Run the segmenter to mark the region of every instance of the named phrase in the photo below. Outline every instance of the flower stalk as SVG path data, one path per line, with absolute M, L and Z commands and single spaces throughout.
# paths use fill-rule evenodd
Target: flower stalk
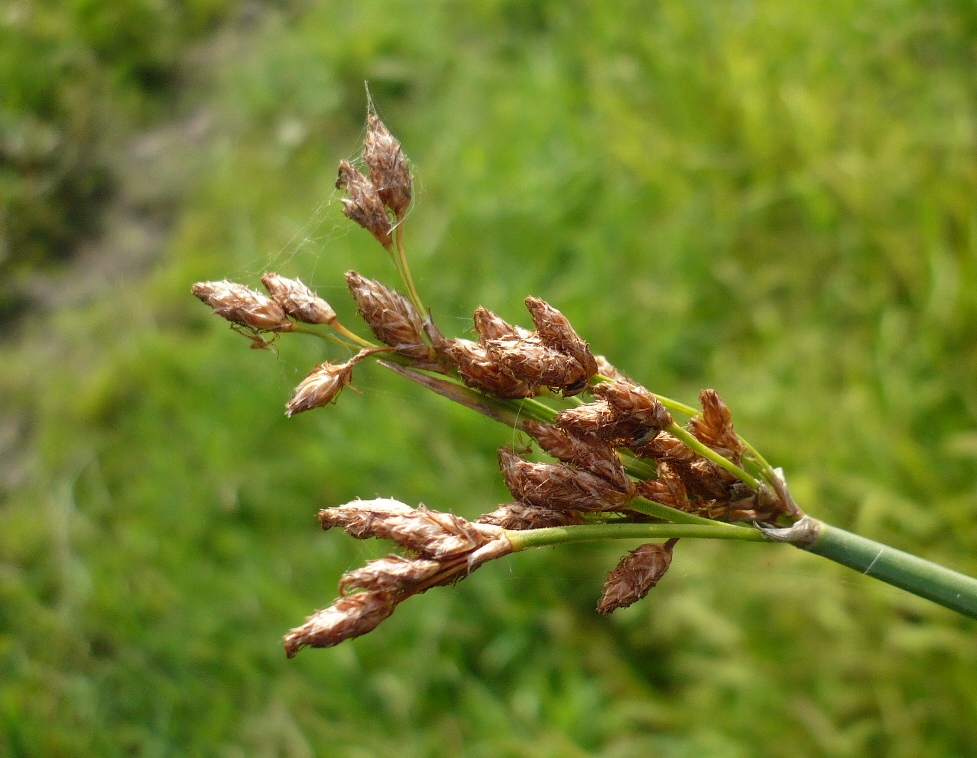
M 413 178 L 400 144 L 378 117 L 370 99 L 362 163 L 340 162 L 337 188 L 344 190 L 342 213 L 369 232 L 389 254 L 406 295 L 351 270 L 345 275 L 349 291 L 373 339 L 364 338 L 340 324 L 333 309 L 304 283 L 269 272 L 261 278 L 269 297 L 229 280 L 197 283 L 192 292 L 259 348 L 266 348 L 287 333 L 313 334 L 345 349 L 347 355 L 315 365 L 285 406 L 288 417 L 330 404 L 354 381 L 354 368 L 370 360 L 452 401 L 495 420 L 521 435 L 517 442 L 498 451 L 499 471 L 513 499 L 474 520 L 390 499 L 360 500 L 319 511 L 322 529 L 341 528 L 352 537 L 391 540 L 401 551 L 346 573 L 339 581 L 337 600 L 285 635 L 285 649 L 289 658 L 305 646 L 328 647 L 373 630 L 406 599 L 435 587 L 456 583 L 487 562 L 530 548 L 599 540 L 643 540 L 609 572 L 597 610 L 606 614 L 642 599 L 666 575 L 678 540 L 705 539 L 792 544 L 977 619 L 977 580 L 809 517 L 793 501 L 782 473 L 736 432 L 729 409 L 713 389 L 702 390 L 698 408 L 657 394 L 630 379 L 592 349 L 558 309 L 536 297 L 524 301 L 534 329 L 512 324 L 481 306 L 472 314 L 477 341 L 444 336 L 423 304 L 409 269 L 403 229 L 413 197 Z

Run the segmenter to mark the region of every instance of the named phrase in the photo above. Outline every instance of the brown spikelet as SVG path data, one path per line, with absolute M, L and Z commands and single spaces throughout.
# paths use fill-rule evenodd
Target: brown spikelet
M 424 341 L 421 318 L 409 300 L 395 291 L 388 288 L 378 281 L 366 278 L 354 271 L 348 271 L 345 276 L 350 291 L 358 305 L 358 311 L 378 339 L 385 344 L 395 348 L 398 353 L 420 360 L 430 359 L 430 350 Z
M 503 366 L 515 377 L 531 387 L 547 387 L 561 390 L 566 397 L 578 393 L 586 387 L 588 376 L 585 369 L 575 358 L 546 345 L 537 335 L 525 338 L 515 337 L 507 337 L 485 341 L 484 345 L 492 359 Z
M 286 656 L 291 659 L 304 646 L 321 647 L 331 647 L 345 640 L 357 637 L 371 631 L 392 614 L 396 607 L 398 600 L 392 593 L 380 592 L 363 592 L 352 595 L 339 597 L 333 604 L 309 617 L 305 624 L 290 631 L 284 638 Z
M 623 436 L 638 440 L 647 438 L 672 424 L 672 417 L 654 394 L 640 385 L 628 381 L 600 382 L 592 388 L 592 393 L 607 402 L 618 414 L 617 424 Z
M 674 546 L 678 538 L 671 538 L 663 544 L 649 543 L 640 546 L 621 559 L 617 567 L 609 573 L 604 585 L 604 593 L 597 606 L 598 613 L 607 614 L 619 608 L 625 608 L 645 597 L 650 590 L 655 587 L 670 566 Z
M 506 486 L 515 498 L 523 502 L 548 509 L 561 510 L 566 509 L 595 512 L 620 510 L 634 494 L 629 480 L 628 490 L 619 490 L 606 480 L 590 473 L 565 464 L 534 463 L 525 460 L 506 448 L 500 448 L 499 453 L 499 462 Z
M 312 324 L 331 324 L 336 318 L 336 314 L 326 301 L 320 298 L 309 288 L 299 280 L 288 279 L 277 274 L 269 272 L 262 276 L 261 281 L 271 296 L 284 310 L 288 315 L 300 322 Z
M 588 345 L 575 331 L 566 317 L 558 310 L 543 300 L 535 297 L 529 297 L 524 301 L 530 313 L 539 335 L 543 343 L 575 359 L 581 366 L 588 380 L 598 372 L 598 364 Z
M 605 440 L 615 440 L 615 426 L 618 414 L 606 401 L 600 400 L 561 411 L 557 414 L 554 423 L 559 427 L 580 436 L 593 435 Z
M 406 158 L 403 153 L 400 142 L 396 140 L 387 128 L 375 113 L 369 113 L 368 118 L 368 126 L 364 146 L 364 160 L 369 168 L 371 180 L 382 202 L 393 211 L 398 219 L 402 219 L 410 204 L 412 196 L 412 178 Z
M 510 324 L 496 314 L 480 306 L 475 311 L 473 316 L 475 329 L 479 337 L 479 342 L 484 345 L 487 341 L 509 337 L 529 338 L 531 331 Z
M 346 216 L 370 232 L 385 247 L 390 248 L 392 244 L 392 223 L 375 185 L 349 162 L 344 160 L 340 163 L 336 187 L 346 191 L 346 196 L 342 198 L 343 212 Z
M 340 594 L 347 594 L 354 589 L 395 593 L 409 593 L 411 589 L 435 576 L 442 568 L 442 562 L 421 558 L 407 558 L 393 553 L 383 558 L 370 561 L 364 566 L 344 574 L 339 583 Z
M 701 457 L 678 438 L 666 431 L 662 431 L 652 438 L 647 438 L 632 447 L 633 451 L 642 457 L 677 463 L 691 463 Z
M 257 330 L 277 332 L 291 331 L 295 325 L 288 319 L 284 310 L 277 302 L 240 284 L 226 280 L 216 282 L 202 282 L 192 285 L 192 294 L 212 308 L 215 314 L 235 324 Z
M 520 427 L 533 437 L 544 451 L 563 462 L 568 463 L 601 477 L 623 491 L 628 489 L 630 482 L 614 446 L 594 435 L 579 435 L 553 424 L 546 424 L 526 419 Z
M 349 535 L 362 539 L 373 537 L 388 539 L 427 558 L 441 560 L 471 553 L 493 541 L 504 540 L 504 531 L 495 526 L 470 522 L 453 514 L 429 510 L 422 506 L 416 509 L 394 500 L 381 498 L 367 501 L 354 501 L 345 505 L 319 510 L 319 520 L 324 530 L 341 525 Z
M 680 475 L 668 463 L 662 462 L 658 464 L 657 479 L 638 482 L 636 486 L 639 494 L 646 498 L 672 507 L 681 510 L 690 510 L 690 503 L 687 491 Z
M 286 415 L 290 417 L 298 413 L 326 405 L 336 399 L 344 387 L 352 381 L 352 369 L 356 362 L 352 360 L 341 364 L 323 363 L 310 372 L 296 388 L 292 397 L 286 405 Z
M 463 382 L 468 386 L 500 399 L 513 399 L 530 397 L 535 394 L 534 389 L 516 377 L 490 354 L 485 346 L 465 339 L 441 340 L 435 347 L 437 351 L 454 365 Z
M 691 418 L 688 425 L 689 432 L 706 445 L 739 465 L 745 448 L 735 432 L 729 409 L 714 389 L 706 389 L 701 391 L 699 398 L 703 411 L 702 415 Z
M 496 511 L 480 516 L 477 522 L 495 525 L 508 530 L 522 530 L 572 525 L 580 522 L 580 518 L 575 511 L 557 510 L 535 506 L 527 503 L 514 502 L 499 506 Z

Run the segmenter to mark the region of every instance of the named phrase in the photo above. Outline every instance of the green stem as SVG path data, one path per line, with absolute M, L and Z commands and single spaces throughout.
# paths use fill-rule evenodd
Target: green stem
M 293 327 L 290 332 L 300 333 L 314 336 L 344 348 L 349 349 L 354 346 L 347 341 L 336 336 L 336 335 L 318 330 L 314 327 L 299 323 L 293 323 Z M 358 338 L 356 342 L 368 347 L 374 347 L 373 343 L 370 343 Z
M 516 552 L 542 546 L 611 539 L 630 539 L 653 540 L 676 538 L 693 538 L 735 540 L 753 542 L 766 542 L 767 538 L 758 530 L 738 528 L 727 524 L 713 522 L 709 524 L 638 524 L 628 523 L 541 528 L 522 531 L 507 531 L 506 536 Z
M 742 524 L 735 524 L 724 522 L 719 522 L 679 510 L 658 502 L 638 496 L 630 500 L 627 505 L 628 510 L 659 518 L 672 523 L 707 525 L 713 525 L 718 523 L 738 529 L 753 531 L 752 527 Z
M 796 544 L 800 548 L 821 556 L 951 609 L 969 617 L 977 619 L 977 579 L 962 574 L 916 556 L 844 530 L 812 519 L 817 535 L 809 544 Z
M 686 430 L 673 421 L 666 430 L 679 439 L 688 447 L 703 457 L 715 463 L 729 472 L 754 489 L 759 489 L 761 483 L 754 477 L 702 443 Z
M 395 247 L 391 251 L 396 269 L 408 292 L 408 296 L 414 306 L 422 317 L 427 313 L 416 288 L 414 284 L 407 260 L 404 242 L 404 218 L 398 215 L 394 231 Z

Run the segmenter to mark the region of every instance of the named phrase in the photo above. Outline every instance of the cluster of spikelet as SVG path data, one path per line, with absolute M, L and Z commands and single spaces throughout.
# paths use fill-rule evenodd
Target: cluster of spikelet
M 363 156 L 367 175 L 347 160 L 340 163 L 337 187 L 345 191 L 342 210 L 389 251 L 407 291 L 406 296 L 352 271 L 346 274 L 349 290 L 377 342 L 362 339 L 339 323 L 333 309 L 304 284 L 270 272 L 261 278 L 268 296 L 229 281 L 197 283 L 192 292 L 252 340 L 252 347 L 266 347 L 283 332 L 312 332 L 357 351 L 347 361 L 321 363 L 299 384 L 285 409 L 288 416 L 329 404 L 352 382 L 354 367 L 368 357 L 475 409 L 495 416 L 509 404 L 519 404 L 520 414 L 510 418 L 552 461 L 531 461 L 528 451 L 499 449 L 499 466 L 513 500 L 475 521 L 386 499 L 354 502 L 318 513 L 323 530 L 339 526 L 355 538 L 375 537 L 394 541 L 406 554 L 385 556 L 341 577 L 338 600 L 286 635 L 285 648 L 290 657 L 305 645 L 327 647 L 372 630 L 407 597 L 460 580 L 482 564 L 514 551 L 508 535 L 516 531 L 624 521 L 649 522 L 671 512 L 717 521 L 744 521 L 762 524 L 792 523 L 802 516 L 773 471 L 747 447 L 735 433 L 728 408 L 713 389 L 700 393 L 701 410 L 680 427 L 658 396 L 626 377 L 590 349 L 559 310 L 535 297 L 525 299 L 534 329 L 513 326 L 484 307 L 474 311 L 475 340 L 444 337 L 424 308 L 411 279 L 403 247 L 403 223 L 412 198 L 412 177 L 399 143 L 371 111 Z M 669 566 L 675 539 L 644 545 L 626 555 L 608 577 L 597 609 L 603 614 L 634 603 L 654 587 Z

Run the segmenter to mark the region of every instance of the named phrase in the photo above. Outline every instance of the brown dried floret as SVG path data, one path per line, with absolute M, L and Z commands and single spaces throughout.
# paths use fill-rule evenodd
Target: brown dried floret
M 409 592 L 418 585 L 429 580 L 442 570 L 443 564 L 438 561 L 415 557 L 409 558 L 394 554 L 371 561 L 364 566 L 344 574 L 339 583 L 340 594 L 346 594 L 355 589 L 396 593 L 401 592 Z
M 370 232 L 385 247 L 390 248 L 392 244 L 392 224 L 382 199 L 372 181 L 359 172 L 350 162 L 345 160 L 340 163 L 336 187 L 346 191 L 346 196 L 342 198 L 343 212 L 346 216 Z
M 625 490 L 619 489 L 601 477 L 565 464 L 534 463 L 525 460 L 506 448 L 500 448 L 499 461 L 506 486 L 516 499 L 536 506 L 558 510 L 566 509 L 597 512 L 621 510 L 634 493 L 631 485 Z
M 626 490 L 630 485 L 628 476 L 613 445 L 593 434 L 578 434 L 554 424 L 546 424 L 530 420 L 526 420 L 520 425 L 522 429 L 533 437 L 544 451 L 561 461 L 593 473 L 607 480 L 621 490 Z
M 483 345 L 464 339 L 450 339 L 439 342 L 436 346 L 437 351 L 452 363 L 464 383 L 468 386 L 500 399 L 513 399 L 531 397 L 535 394 L 534 389 L 513 375 L 509 370 L 494 359 Z
M 252 329 L 263 331 L 281 332 L 293 330 L 294 326 L 279 303 L 245 286 L 225 279 L 217 282 L 200 282 L 192 285 L 192 294 L 212 308 L 215 314 L 235 324 Z
M 687 491 L 680 475 L 668 463 L 662 462 L 658 464 L 657 479 L 638 482 L 636 486 L 639 494 L 646 498 L 672 507 L 681 510 L 690 510 L 690 503 Z
M 588 375 L 585 369 L 576 359 L 545 344 L 538 336 L 533 335 L 527 338 L 507 337 L 485 341 L 484 345 L 490 357 L 505 368 L 515 377 L 531 387 L 547 387 L 561 390 L 567 396 L 578 393 L 586 387 Z
M 557 426 L 580 436 L 595 435 L 602 439 L 614 439 L 613 433 L 618 413 L 605 401 L 600 400 L 561 411 L 555 417 L 554 422 Z
M 691 463 L 700 458 L 699 454 L 692 450 L 678 438 L 666 431 L 662 431 L 653 437 L 647 438 L 632 446 L 632 450 L 641 457 L 676 463 Z
M 591 389 L 593 395 L 604 400 L 618 413 L 617 423 L 621 437 L 638 440 L 646 438 L 671 425 L 673 419 L 658 398 L 646 388 L 629 381 L 600 382 Z
M 390 132 L 375 113 L 369 113 L 368 118 L 368 127 L 364 145 L 364 160 L 370 171 L 370 178 L 382 202 L 394 212 L 398 219 L 403 218 L 410 204 L 412 196 L 412 178 L 408 164 L 400 143 Z
M 341 364 L 323 363 L 310 372 L 296 388 L 292 397 L 286 405 L 286 414 L 289 418 L 297 413 L 306 411 L 323 406 L 333 401 L 352 380 L 352 369 L 357 361 L 351 360 Z
M 596 609 L 602 614 L 610 613 L 619 608 L 627 607 L 641 599 L 658 583 L 670 566 L 674 546 L 678 538 L 672 538 L 662 544 L 654 543 L 645 544 L 632 551 L 621 560 L 616 568 L 609 573 L 604 585 L 604 593 Z
M 528 330 L 510 324 L 496 314 L 480 306 L 475 310 L 473 318 L 476 332 L 479 336 L 479 342 L 484 345 L 489 340 L 511 337 L 528 338 L 532 333 Z
M 284 638 L 286 655 L 291 659 L 303 646 L 331 647 L 345 640 L 357 637 L 371 631 L 392 614 L 399 600 L 396 596 L 389 592 L 363 592 L 338 598 L 333 604 L 309 617 L 305 624 L 291 630 Z
M 477 521 L 482 523 L 495 525 L 508 530 L 523 530 L 571 525 L 580 523 L 580 519 L 575 511 L 555 510 L 517 501 L 502 505 L 495 511 L 481 516 Z
M 308 287 L 298 279 L 294 280 L 269 272 L 262 276 L 261 281 L 274 300 L 279 303 L 287 314 L 298 321 L 311 324 L 331 324 L 336 318 L 336 314 L 326 301 L 319 297 Z
M 423 330 L 420 316 L 407 298 L 388 288 L 378 281 L 366 278 L 354 271 L 348 271 L 346 275 L 347 284 L 358 306 L 358 311 L 378 339 L 385 344 L 395 348 L 398 353 L 420 360 L 430 359 L 430 350 L 424 341 Z
M 319 510 L 319 520 L 324 530 L 341 525 L 349 535 L 362 539 L 373 537 L 388 539 L 425 557 L 440 560 L 471 553 L 491 542 L 505 537 L 502 530 L 490 525 L 470 522 L 453 514 L 429 510 L 422 506 L 416 509 L 394 500 L 381 498 L 367 501 L 354 501 L 345 505 Z
M 701 391 L 699 398 L 703 411 L 702 415 L 691 418 L 688 425 L 690 433 L 703 443 L 727 458 L 738 464 L 745 448 L 735 432 L 729 409 L 714 389 L 706 389 Z
M 598 364 L 588 345 L 575 331 L 566 317 L 558 310 L 543 300 L 535 297 L 527 297 L 525 302 L 541 339 L 545 344 L 574 358 L 581 366 L 588 380 L 598 372 Z

